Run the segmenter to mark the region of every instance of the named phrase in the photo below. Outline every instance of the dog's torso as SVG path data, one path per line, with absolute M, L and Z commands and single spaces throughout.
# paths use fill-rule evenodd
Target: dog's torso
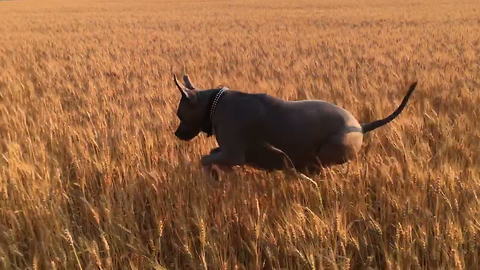
M 317 166 L 319 162 L 324 165 L 330 165 L 330 163 L 343 163 L 348 157 L 335 158 L 337 160 L 327 160 L 329 155 L 321 156 L 322 148 L 328 144 L 336 144 L 344 148 L 352 148 L 352 152 L 360 148 L 362 141 L 361 127 L 357 120 L 347 111 L 337 106 L 321 100 L 291 101 L 286 101 L 264 94 L 250 94 L 234 91 L 228 91 L 223 96 L 216 110 L 213 120 L 213 124 L 218 144 L 222 148 L 231 143 L 237 143 L 240 136 L 244 141 L 246 164 L 264 169 L 279 169 L 284 167 L 284 161 L 282 157 L 266 148 L 266 144 L 274 146 L 287 154 L 297 169 L 312 169 Z M 235 139 L 231 140 L 232 133 Z M 342 153 L 336 153 L 337 156 Z

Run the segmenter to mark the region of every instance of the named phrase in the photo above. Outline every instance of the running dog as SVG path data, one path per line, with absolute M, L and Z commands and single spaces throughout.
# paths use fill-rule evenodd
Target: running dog
M 226 170 L 237 165 L 246 165 L 265 170 L 275 170 L 291 168 L 299 172 L 311 173 L 332 165 L 341 164 L 353 159 L 359 151 L 365 134 L 387 124 L 398 116 L 404 109 L 417 84 L 416 82 L 411 85 L 398 108 L 386 118 L 361 125 L 350 112 L 336 105 L 320 100 L 285 101 L 265 94 L 252 94 L 231 90 L 225 87 L 199 91 L 192 83 L 187 75 L 183 76 L 184 86 L 180 83 L 174 74 L 174 81 L 181 95 L 177 113 L 180 123 L 175 135 L 182 140 L 189 141 L 201 132 L 215 136 L 219 146 L 201 158 L 201 164 L 209 171 L 214 165 Z

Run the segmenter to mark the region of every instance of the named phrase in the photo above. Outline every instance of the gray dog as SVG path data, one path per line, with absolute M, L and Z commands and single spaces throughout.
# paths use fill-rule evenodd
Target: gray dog
M 361 147 L 364 134 L 384 125 L 391 121 L 401 113 L 416 86 L 416 82 L 412 84 L 400 105 L 392 114 L 383 119 L 361 125 L 348 111 L 335 105 L 319 100 L 286 101 L 264 94 L 251 94 L 220 88 L 199 91 L 191 82 L 188 76 L 184 76 L 184 85 L 180 84 L 174 74 L 174 81 L 181 94 L 177 115 L 181 122 L 175 134 L 179 139 L 189 141 L 201 132 L 205 132 L 209 136 L 215 134 L 219 147 L 211 150 L 210 154 L 202 157 L 201 162 L 206 170 L 211 170 L 213 166 L 224 170 L 236 165 L 247 165 L 266 170 L 274 170 L 292 168 L 297 171 L 308 173 L 316 172 L 323 167 L 344 163 L 354 158 Z

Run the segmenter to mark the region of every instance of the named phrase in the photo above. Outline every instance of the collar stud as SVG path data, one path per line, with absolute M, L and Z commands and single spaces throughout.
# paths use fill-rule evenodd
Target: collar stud
M 210 120 L 212 123 L 213 119 L 213 116 L 215 112 L 217 106 L 221 96 L 227 89 L 226 87 L 222 87 L 216 95 L 213 101 L 212 105 L 210 109 Z

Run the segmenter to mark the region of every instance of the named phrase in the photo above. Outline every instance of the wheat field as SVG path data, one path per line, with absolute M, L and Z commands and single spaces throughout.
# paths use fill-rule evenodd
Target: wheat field
M 392 269 L 477 269 L 480 264 L 480 128 L 480 1 L 356 1 L 352 0 L 246 1 L 74 1 L 62 1 L 0 1 L 0 269 Z M 205 89 L 221 85 L 251 93 L 266 93 L 289 100 L 324 99 L 348 109 L 363 123 L 391 114 L 403 97 L 409 83 L 419 80 L 418 86 L 404 112 L 394 122 L 367 135 L 358 159 L 312 176 L 315 184 L 280 172 L 267 173 L 242 167 L 216 181 L 203 174 L 198 160 L 217 144 L 213 138 L 202 135 L 190 142 L 179 141 L 173 134 L 178 122 L 175 112 L 180 97 L 171 79 L 172 71 L 180 75 L 187 72 L 197 86 Z

